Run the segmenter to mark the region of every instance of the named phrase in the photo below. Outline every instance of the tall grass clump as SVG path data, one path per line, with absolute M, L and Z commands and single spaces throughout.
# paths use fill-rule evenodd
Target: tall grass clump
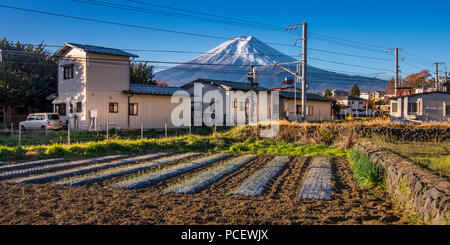
M 354 174 L 355 179 L 360 186 L 361 187 L 368 187 L 373 186 L 382 187 L 383 185 L 381 170 L 368 158 L 365 154 L 358 150 L 353 150 L 348 153 L 348 157 L 351 164 L 351 168 Z

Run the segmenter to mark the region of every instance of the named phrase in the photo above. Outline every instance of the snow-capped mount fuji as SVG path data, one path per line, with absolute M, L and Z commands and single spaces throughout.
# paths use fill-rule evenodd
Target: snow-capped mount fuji
M 229 40 L 215 48 L 192 60 L 177 66 L 159 72 L 154 75 L 156 79 L 165 81 L 172 86 L 181 86 L 200 78 L 241 82 L 248 82 L 247 77 L 251 65 L 258 66 L 258 71 L 259 83 L 263 86 L 268 88 L 279 87 L 285 77 L 292 78 L 292 76 L 280 68 L 271 65 L 278 63 L 285 63 L 297 61 L 293 57 L 286 55 L 251 36 L 240 36 Z M 368 81 L 371 81 L 371 89 L 384 90 L 386 84 L 384 80 L 379 80 L 358 76 L 353 76 L 332 72 L 309 66 L 308 67 L 308 79 L 311 91 L 322 91 L 327 88 L 334 89 L 344 89 L 348 90 L 352 84 L 358 84 L 362 90 L 367 90 L 368 86 Z M 295 64 L 289 68 L 295 71 Z

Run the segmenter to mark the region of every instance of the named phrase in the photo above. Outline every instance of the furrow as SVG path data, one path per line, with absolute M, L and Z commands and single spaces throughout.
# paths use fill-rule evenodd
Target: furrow
M 95 182 L 99 182 L 114 177 L 121 176 L 137 172 L 149 169 L 156 166 L 173 162 L 200 155 L 200 153 L 187 153 L 185 154 L 179 155 L 160 160 L 155 161 L 151 162 L 147 162 L 140 164 L 126 167 L 122 168 L 103 171 L 99 173 L 77 177 L 67 180 L 56 183 L 58 185 L 80 186 L 83 185 Z
M 216 167 L 212 169 L 207 170 L 192 178 L 178 185 L 176 185 L 165 190 L 165 193 L 178 193 L 191 194 L 226 175 L 232 172 L 241 166 L 247 163 L 256 158 L 256 156 L 252 155 L 245 155 L 230 160 L 221 165 Z
M 224 154 L 220 153 L 216 154 L 185 163 L 179 164 L 175 166 L 153 172 L 140 176 L 131 179 L 120 181 L 109 186 L 111 187 L 129 189 L 137 189 L 142 187 L 175 175 L 180 174 L 199 167 L 227 158 L 231 156 L 231 154 Z
M 59 163 L 68 160 L 66 160 L 62 158 L 57 158 L 55 159 L 51 159 L 39 160 L 21 163 L 17 164 L 9 165 L 2 165 L 0 162 L 0 172 L 22 169 L 26 168 L 30 168 L 42 165 Z
M 278 156 L 268 163 L 266 167 L 265 167 L 255 174 L 236 189 L 232 194 L 238 195 L 251 196 L 259 196 L 263 192 L 265 187 L 269 181 L 279 173 L 290 160 L 290 157 L 286 156 Z
M 142 161 L 148 160 L 167 155 L 167 153 L 158 153 L 154 154 L 150 154 L 116 161 L 97 164 L 65 170 L 27 177 L 16 179 L 12 181 L 19 183 L 37 183 L 46 182 L 59 179 L 66 177 L 87 173 L 104 169 L 114 167 L 125 165 Z
M 73 168 L 81 166 L 93 164 L 103 162 L 120 159 L 126 157 L 123 155 L 115 155 L 113 156 L 108 156 L 90 159 L 81 160 L 68 162 L 36 167 L 32 168 L 15 170 L 2 173 L 0 173 L 0 179 L 8 179 L 17 177 L 26 176 L 33 174 L 37 174 L 41 173 L 61 170 Z

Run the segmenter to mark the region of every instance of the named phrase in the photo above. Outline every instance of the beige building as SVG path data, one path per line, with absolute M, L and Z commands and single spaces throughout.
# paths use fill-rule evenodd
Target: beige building
M 170 120 L 172 110 L 179 104 L 171 103 L 171 95 L 182 88 L 153 86 L 155 85 L 130 84 L 130 59 L 138 56 L 121 50 L 80 44 L 67 43 L 54 54 L 59 60 L 58 79 L 58 96 L 53 100 L 54 112 L 58 113 L 74 128 L 95 130 L 97 128 L 101 130 L 106 128 L 108 123 L 111 127 L 126 129 L 127 128 L 140 128 L 142 122 L 144 128 L 164 128 L 167 122 L 167 127 L 173 127 Z
M 319 95 L 315 94 L 308 93 L 306 97 L 307 101 L 306 105 L 307 121 L 330 121 L 332 118 L 332 106 L 333 100 Z M 302 107 L 302 96 L 301 92 L 297 92 L 296 96 L 296 100 L 294 100 L 295 95 L 294 92 L 280 92 L 280 119 L 286 119 L 290 121 L 295 121 L 295 104 L 297 107 L 297 119 L 301 119 Z

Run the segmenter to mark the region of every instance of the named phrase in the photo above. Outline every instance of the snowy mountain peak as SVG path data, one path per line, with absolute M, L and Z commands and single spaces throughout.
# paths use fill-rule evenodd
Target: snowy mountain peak
M 183 64 L 162 71 L 155 74 L 156 79 L 163 80 L 172 85 L 180 86 L 200 78 L 208 79 L 225 80 L 240 82 L 248 82 L 247 77 L 251 65 L 258 65 L 259 81 L 261 85 L 270 88 L 280 86 L 281 82 L 287 77 L 293 77 L 280 68 L 272 66 L 267 66 L 277 63 L 283 63 L 295 61 L 293 57 L 288 56 L 264 43 L 252 36 L 238 36 L 227 41 L 196 58 Z M 364 88 L 366 77 L 352 76 L 331 72 L 310 66 L 308 66 L 308 80 L 313 90 L 323 90 L 327 88 L 334 89 L 347 89 L 353 84 L 360 84 L 360 88 Z M 295 65 L 292 65 L 292 70 L 296 70 Z M 385 89 L 381 87 L 377 89 Z

